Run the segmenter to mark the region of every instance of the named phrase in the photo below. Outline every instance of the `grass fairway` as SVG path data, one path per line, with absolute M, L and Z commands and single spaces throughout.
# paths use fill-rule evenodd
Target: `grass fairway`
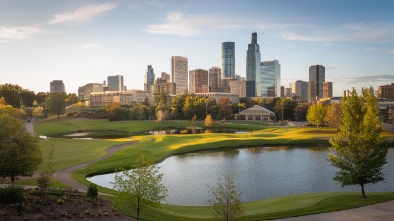
M 387 201 L 394 200 L 394 193 L 369 193 L 367 199 L 362 199 L 360 193 L 350 193 L 331 192 L 327 193 L 317 193 L 287 196 L 244 203 L 242 205 L 245 211 L 245 215 L 238 220 L 250 221 L 255 220 L 265 220 L 299 216 L 336 211 L 360 207 Z M 147 220 L 176 221 L 185 221 L 190 220 L 195 221 L 199 220 L 208 221 L 218 220 L 212 217 L 212 211 L 209 207 L 199 206 L 181 206 L 167 205 L 163 204 L 161 208 L 148 208 L 142 211 L 142 217 Z M 131 216 L 135 216 L 135 214 L 131 212 L 126 208 L 120 206 L 120 209 L 127 214 Z
M 147 154 L 151 156 L 158 162 L 170 156 L 189 152 L 220 148 L 231 148 L 255 146 L 293 146 L 298 147 L 311 146 L 315 147 L 328 146 L 328 139 L 332 137 L 336 131 L 329 128 L 305 128 L 269 127 L 259 122 L 228 122 L 226 126 L 236 128 L 253 130 L 253 133 L 241 134 L 228 134 L 224 133 L 208 134 L 156 135 L 134 136 L 125 139 L 107 140 L 77 140 L 58 138 L 52 138 L 40 141 L 44 156 L 48 154 L 50 148 L 54 143 L 55 151 L 55 166 L 57 170 L 98 158 L 105 154 L 105 149 L 114 145 L 131 140 L 136 140 L 140 142 L 124 148 L 115 153 L 110 157 L 90 165 L 74 173 L 72 177 L 79 182 L 88 185 L 87 176 L 112 172 L 119 168 L 128 168 L 142 154 Z M 369 199 L 362 199 L 359 193 L 316 193 L 310 194 L 296 195 L 243 203 L 245 214 L 241 220 L 258 220 L 288 217 L 327 212 L 359 207 L 389 200 L 394 200 L 394 193 L 367 193 Z M 132 121 L 112 122 L 105 120 L 66 120 L 63 119 L 40 123 L 35 126 L 36 132 L 41 135 L 54 136 L 61 134 L 73 133 L 79 130 L 120 130 L 130 132 L 138 132 L 176 126 L 177 127 L 190 126 L 191 122 L 184 121 L 159 123 L 152 121 Z M 177 206 L 163 204 L 161 208 L 149 208 L 141 212 L 142 218 L 149 220 L 213 220 L 212 211 L 205 207 Z M 135 215 L 121 205 L 118 205 L 121 211 L 131 216 Z M 99 186 L 99 191 L 113 194 L 115 192 Z

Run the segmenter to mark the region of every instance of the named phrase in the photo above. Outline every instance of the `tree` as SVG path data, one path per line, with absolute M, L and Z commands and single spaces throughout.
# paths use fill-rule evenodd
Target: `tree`
M 225 179 L 224 183 L 218 182 L 216 187 L 209 187 L 210 192 L 212 193 L 213 197 L 212 199 L 208 200 L 209 204 L 212 206 L 215 216 L 221 220 L 227 221 L 234 220 L 240 216 L 244 213 L 243 209 L 241 205 L 241 200 L 240 200 L 242 193 L 237 191 L 232 178 L 228 176 Z
M 43 108 L 40 106 L 36 107 L 33 109 L 33 116 L 37 118 L 42 118 L 43 116 Z
M 231 118 L 231 116 L 233 112 L 231 105 L 231 103 L 230 99 L 226 97 L 223 97 L 219 99 L 217 103 L 220 108 L 219 112 L 221 116 L 221 118 Z
M 10 115 L 6 112 L 1 111 L 4 107 L 0 107 L 0 159 L 0 177 L 10 177 L 12 184 L 17 176 L 25 176 L 32 175 L 34 171 L 38 168 L 42 161 L 40 148 L 38 138 L 31 135 L 26 130 L 20 117 L 17 117 L 18 111 L 14 109 L 15 113 Z
M 78 96 L 74 93 L 69 93 L 66 97 L 65 99 L 66 105 L 67 106 L 78 103 L 79 101 L 79 100 Z
M 157 120 L 157 122 L 164 122 L 167 118 L 167 113 L 169 113 L 165 110 L 158 110 L 156 114 Z
M 327 108 L 320 103 L 314 103 L 309 107 L 307 115 L 307 121 L 317 125 L 318 128 L 320 124 L 321 125 L 324 124 L 326 113 Z
M 152 206 L 153 207 L 159 207 L 161 201 L 165 199 L 167 195 L 167 191 L 166 187 L 162 184 L 162 180 L 163 174 L 159 173 L 159 167 L 157 167 L 151 159 L 142 156 L 138 159 L 134 165 L 131 165 L 136 169 L 130 170 L 121 169 L 123 171 L 115 175 L 114 189 L 119 191 L 116 196 L 125 206 L 129 207 L 135 211 L 137 216 L 137 220 L 139 221 L 141 209 Z
M 40 172 L 40 176 L 37 181 L 38 186 L 44 191 L 45 195 L 45 200 L 44 198 L 45 204 L 46 204 L 48 189 L 50 183 L 53 176 L 53 174 L 55 171 L 54 167 L 55 163 L 53 161 L 54 150 L 54 146 L 53 144 L 48 155 L 47 161 L 45 165 L 43 165 Z
M 341 115 L 342 115 L 342 112 L 339 104 L 335 103 L 333 103 L 329 105 L 327 109 L 327 113 L 325 117 L 325 121 L 327 122 L 330 127 L 339 127 Z
M 49 93 L 47 96 L 45 101 L 50 113 L 57 115 L 59 119 L 61 113 L 62 115 L 65 111 L 66 103 L 65 98 L 66 100 L 66 95 L 63 91 L 63 93 Z
M 334 176 L 334 180 L 340 182 L 342 186 L 356 185 L 360 185 L 363 198 L 366 198 L 364 185 L 370 183 L 376 183 L 384 180 L 384 175 L 381 170 L 387 162 L 386 158 L 388 150 L 381 142 L 381 131 L 379 119 L 379 110 L 377 100 L 374 94 L 373 88 L 362 88 L 362 96 L 359 96 L 354 88 L 350 96 L 342 98 L 340 105 L 343 113 L 341 118 L 341 122 L 338 133 L 329 141 L 331 145 L 329 159 L 332 165 L 339 169 Z
M 306 118 L 308 110 L 310 106 L 311 105 L 310 104 L 306 103 L 306 102 L 296 107 L 295 112 L 296 120 L 299 121 L 306 121 Z
M 212 128 L 214 124 L 214 122 L 210 114 L 208 114 L 205 119 L 205 126 L 209 128 Z

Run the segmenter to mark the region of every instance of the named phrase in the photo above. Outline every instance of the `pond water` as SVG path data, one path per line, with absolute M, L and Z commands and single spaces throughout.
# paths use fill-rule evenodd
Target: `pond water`
M 207 201 L 211 196 L 208 191 L 208 185 L 215 185 L 219 178 L 223 179 L 226 175 L 234 176 L 234 182 L 238 191 L 242 191 L 242 202 L 295 194 L 336 191 L 360 191 L 360 186 L 342 187 L 332 179 L 336 170 L 327 160 L 329 152 L 327 148 L 299 148 L 277 147 L 260 147 L 257 148 L 229 149 L 217 151 L 206 151 L 186 154 L 170 157 L 158 164 L 160 168 L 160 172 L 164 174 L 163 183 L 168 189 L 168 196 L 165 203 L 177 205 L 207 205 Z M 388 162 L 384 167 L 385 181 L 373 185 L 369 184 L 365 186 L 366 193 L 374 191 L 394 191 L 394 149 L 389 149 Z M 115 174 L 107 174 L 87 178 L 92 182 L 112 189 Z

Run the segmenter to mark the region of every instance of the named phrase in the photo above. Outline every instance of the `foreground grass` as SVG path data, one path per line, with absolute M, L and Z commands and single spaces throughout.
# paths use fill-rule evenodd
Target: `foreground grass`
M 322 213 L 323 213 L 361 207 L 391 200 L 394 200 L 394 192 L 382 193 L 369 193 L 367 199 L 362 199 L 360 193 L 350 193 L 330 192 L 328 193 L 317 193 L 297 195 L 288 196 L 243 203 L 242 205 L 245 211 L 245 215 L 238 220 L 265 220 L 299 216 Z M 206 221 L 217 220 L 212 217 L 212 211 L 206 206 L 181 206 L 167 205 L 163 204 L 161 208 L 148 208 L 142 211 L 142 218 L 150 220 L 174 221 L 193 220 L 202 220 Z M 120 209 L 127 214 L 134 217 L 136 215 L 122 205 Z

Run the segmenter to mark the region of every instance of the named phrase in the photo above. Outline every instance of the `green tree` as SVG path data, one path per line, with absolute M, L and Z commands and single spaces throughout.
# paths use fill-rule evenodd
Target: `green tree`
M 359 96 L 354 88 L 350 96 L 342 98 L 340 106 L 342 110 L 341 122 L 338 133 L 329 141 L 331 145 L 329 159 L 332 165 L 339 169 L 334 176 L 334 180 L 340 182 L 342 186 L 357 185 L 361 186 L 362 197 L 366 199 L 364 185 L 370 183 L 376 183 L 384 180 L 384 175 L 381 170 L 387 162 L 386 158 L 388 150 L 386 146 L 381 143 L 381 131 L 379 119 L 379 110 L 377 100 L 375 96 L 373 88 L 362 88 L 362 96 Z
M 341 117 L 342 113 L 342 111 L 340 105 L 336 103 L 333 103 L 329 105 L 327 109 L 327 113 L 325 117 L 325 121 L 327 122 L 330 127 L 339 127 Z
M 66 103 L 65 98 L 66 100 L 66 94 L 64 93 L 50 93 L 46 96 L 46 100 L 45 100 L 47 108 L 48 108 L 50 113 L 57 115 L 59 119 L 61 113 L 62 115 L 65 111 Z
M 66 105 L 67 106 L 78 103 L 80 101 L 78 97 L 75 93 L 71 93 L 67 94 L 67 95 L 65 99 Z
M 44 191 L 45 195 L 45 199 L 44 200 L 46 205 L 46 203 L 48 192 L 48 188 L 52 180 L 53 174 L 55 171 L 54 167 L 55 163 L 53 162 L 54 150 L 54 146 L 53 144 L 48 155 L 46 163 L 42 166 L 40 173 L 40 176 L 37 181 L 38 186 Z
M 159 173 L 159 167 L 157 167 L 151 159 L 144 157 L 140 157 L 132 167 L 136 169 L 130 170 L 122 169 L 122 172 L 116 173 L 115 178 L 114 187 L 118 192 L 116 196 L 119 200 L 124 205 L 130 208 L 136 212 L 137 220 L 141 219 L 140 218 L 140 213 L 143 208 L 150 207 L 159 207 L 161 201 L 165 199 L 167 195 L 167 191 L 166 187 L 162 184 L 162 180 L 163 174 Z
M 307 115 L 307 121 L 308 121 L 318 126 L 320 125 L 324 124 L 325 120 L 326 112 L 327 108 L 320 103 L 314 103 L 309 107 Z
M 13 117 L 17 115 L 18 111 L 14 109 L 15 113 L 10 115 L 8 112 L 1 111 L 4 107 L 0 105 L 0 154 L 0 177 L 9 177 L 13 183 L 17 176 L 25 176 L 32 175 L 34 171 L 38 168 L 42 161 L 40 148 L 38 138 L 31 135 L 26 130 L 20 117 Z
M 212 199 L 208 200 L 209 204 L 211 205 L 214 212 L 215 217 L 219 218 L 220 220 L 227 221 L 234 220 L 241 216 L 244 212 L 242 207 L 240 198 L 241 198 L 242 193 L 237 191 L 232 178 L 228 176 L 225 179 L 224 183 L 218 182 L 216 187 L 209 186 L 209 190 L 213 197 Z

